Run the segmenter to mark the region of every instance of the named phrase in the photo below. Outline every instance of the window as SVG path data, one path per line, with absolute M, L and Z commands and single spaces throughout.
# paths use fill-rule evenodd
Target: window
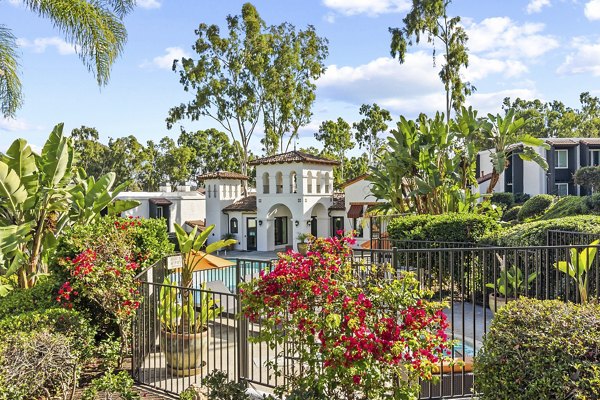
M 156 218 L 159 219 L 164 217 L 164 210 L 162 206 L 157 206 L 156 209 Z
M 312 193 L 313 183 L 313 177 L 311 172 L 308 172 L 307 177 L 307 193 L 311 194 Z
M 589 150 L 589 166 L 600 166 L 600 149 L 595 149 L 593 150 Z
M 569 194 L 568 191 L 568 183 L 558 183 L 556 184 L 555 185 L 555 191 L 556 195 L 561 196 L 566 196 Z
M 555 150 L 555 168 L 568 168 L 568 150 L 564 149 L 559 149 Z
M 263 181 L 263 194 L 269 194 L 270 190 L 269 178 L 269 174 L 265 172 L 263 175 L 262 179 Z
M 238 222 L 237 218 L 232 218 L 230 221 L 230 233 L 233 234 L 237 234 L 238 232 Z
M 283 174 L 280 172 L 279 171 L 276 175 L 276 193 L 280 194 L 283 193 Z
M 356 237 L 361 238 L 363 238 L 364 234 L 363 226 L 362 222 L 362 218 L 356 218 L 354 219 L 353 220 L 353 229 L 356 233 Z
M 292 171 L 290 174 L 290 193 L 297 193 L 297 175 L 295 171 Z
M 325 178 L 325 193 L 330 193 L 330 190 L 331 182 L 329 173 L 326 173 Z
M 322 176 L 320 172 L 318 172 L 316 178 L 316 193 L 321 193 L 322 181 Z
M 332 236 L 338 236 L 338 232 L 344 230 L 344 217 L 332 217 Z
M 288 243 L 287 226 L 287 217 L 275 217 L 274 222 L 274 235 L 275 245 L 283 245 Z

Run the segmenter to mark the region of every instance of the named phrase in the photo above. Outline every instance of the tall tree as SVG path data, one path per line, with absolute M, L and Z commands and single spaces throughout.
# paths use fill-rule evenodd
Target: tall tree
M 262 77 L 262 83 L 265 95 L 263 110 L 263 118 L 265 130 L 265 137 L 262 141 L 267 154 L 288 151 L 293 139 L 297 137 L 299 128 L 309 123 L 312 115 L 311 109 L 315 99 L 316 81 L 325 70 L 324 61 L 328 54 L 327 40 L 318 36 L 313 26 L 309 26 L 306 30 L 296 31 L 295 27 L 287 22 L 269 28 L 268 47 L 270 51 L 268 64 Z M 285 135 L 289 135 L 288 140 L 284 143 Z
M 83 168 L 88 176 L 92 176 L 96 179 L 108 172 L 106 168 L 106 161 L 108 157 L 109 149 L 107 146 L 99 142 L 99 134 L 96 128 L 90 127 L 82 126 L 79 128 L 74 128 L 71 132 L 71 138 L 75 152 L 78 156 L 76 163 L 77 166 Z
M 356 140 L 360 148 L 365 148 L 368 156 L 369 165 L 373 165 L 376 159 L 376 155 L 385 143 L 383 139 L 379 137 L 379 134 L 387 131 L 388 127 L 387 122 L 392 120 L 390 113 L 386 110 L 381 108 L 376 104 L 371 105 L 363 104 L 360 108 L 359 112 L 363 119 L 353 125 L 356 130 L 355 135 Z
M 488 114 L 488 118 L 482 127 L 482 133 L 486 146 L 489 150 L 492 163 L 492 174 L 488 188 L 487 193 L 492 193 L 498 181 L 500 176 L 509 166 L 509 156 L 513 153 L 515 144 L 520 146 L 520 151 L 517 153 L 521 159 L 535 162 L 544 169 L 548 168 L 546 160 L 535 151 L 535 147 L 541 146 L 549 148 L 541 139 L 532 136 L 522 131 L 525 122 L 523 118 L 516 118 L 516 111 L 513 109 L 508 109 L 505 116 Z
M 470 95 L 475 89 L 469 82 L 463 82 L 460 72 L 462 67 L 468 67 L 469 61 L 466 44 L 468 40 L 468 36 L 461 25 L 459 16 L 451 18 L 448 15 L 448 10 L 451 0 L 413 0 L 412 8 L 403 20 L 404 26 L 400 28 L 388 28 L 392 35 L 391 46 L 391 56 L 399 59 L 400 63 L 404 63 L 408 46 L 413 46 L 413 37 L 416 44 L 420 43 L 422 36 L 426 37 L 427 42 L 434 46 L 433 57 L 435 65 L 436 59 L 436 41 L 440 41 L 443 45 L 445 62 L 440 70 L 439 75 L 444 85 L 446 94 L 446 121 L 449 127 L 451 110 L 454 109 L 458 112 L 465 101 L 466 96 Z
M 269 51 L 266 36 L 262 33 L 266 26 L 253 5 L 247 3 L 242 6 L 242 14 L 238 16 L 227 16 L 228 37 L 220 36 L 220 28 L 216 25 L 200 24 L 196 31 L 197 39 L 193 47 L 199 59 L 183 58 L 180 63 L 174 60 L 173 70 L 179 72 L 181 84 L 186 92 L 192 91 L 196 94 L 191 101 L 172 108 L 166 120 L 168 129 L 175 123 L 185 118 L 195 121 L 203 117 L 209 117 L 216 121 L 231 135 L 233 140 L 239 139 L 243 151 L 238 155 L 241 160 L 242 173 L 248 176 L 249 147 L 250 141 L 260 120 L 261 112 L 264 100 L 264 89 L 261 84 L 261 77 L 265 70 Z
M 315 134 L 315 138 L 323 143 L 324 147 L 324 151 L 331 153 L 341 162 L 340 167 L 342 182 L 345 178 L 344 169 L 345 153 L 355 147 L 352 140 L 351 127 L 345 120 L 340 117 L 335 121 L 329 120 L 325 121 L 320 125 L 319 132 Z
M 194 180 L 196 176 L 209 172 L 224 171 L 241 172 L 241 165 L 237 157 L 239 142 L 231 143 L 226 133 L 216 129 L 210 128 L 211 129 L 201 130 L 194 132 L 189 132 L 182 130 L 177 142 L 179 146 L 184 146 L 190 148 L 194 151 L 194 156 L 189 163 L 190 179 Z
M 132 10 L 136 0 L 21 0 L 23 6 L 41 17 L 50 19 L 53 24 L 64 36 L 68 43 L 74 45 L 76 51 L 86 68 L 94 74 L 100 87 L 104 85 L 109 81 L 111 67 L 122 51 L 127 38 L 127 33 L 121 19 Z M 22 103 L 22 86 L 19 76 L 19 65 L 17 53 L 17 41 L 11 30 L 4 25 L 0 25 L 0 107 L 3 117 L 13 116 Z
M 159 171 L 161 171 L 162 179 L 164 182 L 168 182 L 173 186 L 180 184 L 186 184 L 192 174 L 189 168 L 191 162 L 194 158 L 195 152 L 192 148 L 185 146 L 177 146 L 174 140 L 169 137 L 164 137 L 160 142 L 159 146 L 161 153 L 158 163 Z

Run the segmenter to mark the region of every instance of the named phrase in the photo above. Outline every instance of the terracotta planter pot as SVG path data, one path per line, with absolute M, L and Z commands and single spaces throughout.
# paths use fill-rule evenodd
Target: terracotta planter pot
M 494 314 L 499 309 L 507 304 L 507 301 L 512 301 L 517 299 L 513 298 L 508 298 L 498 295 L 494 293 L 490 293 L 488 299 L 488 304 L 490 309 Z
M 176 376 L 188 376 L 200 374 L 208 356 L 208 338 L 209 332 L 208 329 L 206 331 L 194 334 L 187 334 L 166 332 L 161 329 L 161 351 L 165 354 L 167 371 Z
M 301 255 L 306 256 L 308 251 L 308 244 L 304 243 L 298 243 L 297 245 L 298 251 Z

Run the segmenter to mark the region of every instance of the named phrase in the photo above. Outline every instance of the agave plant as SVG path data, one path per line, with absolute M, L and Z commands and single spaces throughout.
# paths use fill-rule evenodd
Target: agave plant
M 37 275 L 47 273 L 48 261 L 57 245 L 59 236 L 65 228 L 77 223 L 90 223 L 100 216 L 100 211 L 112 204 L 111 211 L 117 214 L 138 204 L 115 201 L 115 197 L 125 188 L 126 184 L 113 188 L 115 173 L 109 173 L 96 180 L 75 167 L 76 154 L 69 138 L 63 135 L 63 124 L 57 124 L 39 154 L 34 153 L 29 144 L 23 139 L 15 140 L 5 154 L 0 155 L 0 272 L 3 276 L 3 285 L 7 285 L 7 277 L 17 274 L 19 286 L 26 288 L 35 284 Z

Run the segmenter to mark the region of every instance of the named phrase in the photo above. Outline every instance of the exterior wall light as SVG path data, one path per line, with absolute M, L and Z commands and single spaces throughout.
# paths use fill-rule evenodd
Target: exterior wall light
M 295 222 L 295 226 L 298 227 L 300 222 L 301 221 L 297 220 Z
M 263 222 L 264 221 L 260 220 L 258 222 L 259 226 L 262 226 Z

